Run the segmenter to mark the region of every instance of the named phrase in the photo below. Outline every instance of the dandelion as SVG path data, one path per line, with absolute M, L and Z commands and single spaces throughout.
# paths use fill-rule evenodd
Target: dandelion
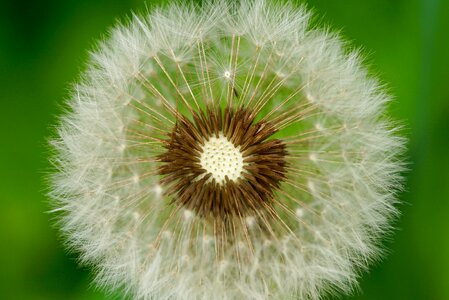
M 81 252 L 81 261 L 94 267 L 98 284 L 113 289 L 120 288 L 134 299 L 316 299 L 335 292 L 349 293 L 355 288 L 358 274 L 379 256 L 379 237 L 390 228 L 389 221 L 395 214 L 395 194 L 400 185 L 402 139 L 396 136 L 396 129 L 384 116 L 384 106 L 390 99 L 377 80 L 367 74 L 357 51 L 346 51 L 339 37 L 326 31 L 309 27 L 309 11 L 296 5 L 242 0 L 237 5 L 225 1 L 207 2 L 201 7 L 185 4 L 174 4 L 153 11 L 146 17 L 135 16 L 125 25 L 118 25 L 92 55 L 91 61 L 69 102 L 70 109 L 62 118 L 53 144 L 56 150 L 54 161 L 58 169 L 52 177 L 52 196 L 69 246 Z

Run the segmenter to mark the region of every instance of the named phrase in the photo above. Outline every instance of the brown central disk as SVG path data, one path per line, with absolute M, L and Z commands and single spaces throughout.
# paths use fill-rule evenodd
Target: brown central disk
M 262 210 L 267 210 L 272 204 L 275 190 L 279 188 L 281 181 L 285 178 L 286 170 L 285 157 L 287 153 L 285 144 L 280 139 L 267 139 L 278 130 L 271 123 L 263 121 L 255 122 L 255 116 L 250 109 L 212 108 L 208 107 L 205 111 L 192 113 L 193 122 L 179 113 L 174 127 L 164 145 L 167 151 L 158 157 L 163 164 L 159 169 L 159 174 L 162 175 L 161 183 L 167 187 L 167 194 L 172 196 L 172 202 L 191 210 L 202 216 L 207 216 L 211 215 L 216 218 L 237 217 L 252 215 Z M 225 181 L 220 184 L 216 182 L 211 173 L 201 167 L 200 158 L 204 144 L 209 138 L 214 137 L 218 138 L 220 134 L 240 150 L 244 163 L 242 172 L 237 180 L 231 180 L 226 176 Z

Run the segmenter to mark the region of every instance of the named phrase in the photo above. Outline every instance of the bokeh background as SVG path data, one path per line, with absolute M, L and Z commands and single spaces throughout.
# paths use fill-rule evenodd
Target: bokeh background
M 0 1 L 0 299 L 97 299 L 121 299 L 121 295 L 107 294 L 90 285 L 92 275 L 88 269 L 78 266 L 75 255 L 67 253 L 53 224 L 46 196 L 45 175 L 49 171 L 47 139 L 51 136 L 57 115 L 61 112 L 63 102 L 69 95 L 71 83 L 75 82 L 85 66 L 89 50 L 117 20 L 125 20 L 131 10 L 143 12 L 156 2 L 135 0 L 40 0 L 18 1 Z M 309 0 L 308 4 L 319 15 L 314 22 L 327 24 L 337 29 L 357 47 L 363 46 L 368 57 L 369 68 L 385 82 L 396 99 L 388 108 L 392 117 L 403 122 L 405 126 L 404 134 L 409 138 L 408 153 L 410 171 L 406 173 L 406 190 L 401 194 L 400 217 L 395 234 L 384 241 L 389 252 L 383 261 L 375 265 L 361 280 L 361 290 L 354 295 L 342 299 L 408 299 L 449 300 L 449 0 L 347 0 L 343 1 Z

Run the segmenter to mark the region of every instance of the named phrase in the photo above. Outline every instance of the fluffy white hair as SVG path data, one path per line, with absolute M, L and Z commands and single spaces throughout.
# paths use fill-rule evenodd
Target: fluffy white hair
M 401 155 L 403 143 L 392 123 L 384 117 L 385 105 L 390 99 L 379 82 L 367 74 L 357 51 L 347 51 L 337 34 L 309 27 L 309 12 L 303 7 L 260 0 L 243 0 L 235 4 L 225 1 L 206 2 L 200 7 L 187 4 L 173 4 L 154 10 L 146 16 L 134 16 L 127 24 L 116 26 L 109 36 L 92 54 L 89 66 L 69 101 L 70 110 L 61 118 L 57 136 L 52 143 L 57 151 L 53 159 L 57 169 L 53 176 L 51 196 L 60 218 L 60 225 L 71 248 L 81 252 L 82 262 L 94 267 L 98 284 L 113 289 L 120 288 L 136 299 L 227 299 L 318 299 L 327 294 L 337 292 L 349 293 L 354 289 L 359 272 L 367 267 L 380 254 L 379 237 L 390 229 L 389 221 L 397 212 L 394 207 L 396 191 L 400 188 Z M 229 239 L 221 257 L 217 259 L 216 232 L 194 212 L 177 207 L 166 194 L 157 171 L 160 163 L 153 158 L 161 152 L 160 132 L 169 133 L 175 120 L 163 103 L 176 107 L 197 101 L 201 107 L 208 102 L 225 103 L 230 81 L 241 104 L 259 108 L 259 114 L 280 127 L 279 138 L 285 141 L 289 153 L 287 178 L 275 194 L 274 206 L 276 217 L 269 221 L 270 233 L 263 232 L 258 226 L 258 216 L 243 217 L 237 229 L 244 233 Z

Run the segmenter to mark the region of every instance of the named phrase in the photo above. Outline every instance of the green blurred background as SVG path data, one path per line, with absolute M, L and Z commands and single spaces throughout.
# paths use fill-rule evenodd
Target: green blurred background
M 105 294 L 91 286 L 91 272 L 77 265 L 75 255 L 68 254 L 63 247 L 48 210 L 44 178 L 49 169 L 46 140 L 52 132 L 56 117 L 61 111 L 63 100 L 68 97 L 71 83 L 76 81 L 86 62 L 87 52 L 117 19 L 124 20 L 132 10 L 143 11 L 154 1 L 69 0 L 0 1 L 0 299 L 121 299 L 118 295 Z M 408 154 L 411 171 L 406 174 L 406 190 L 401 196 L 401 217 L 397 223 L 398 230 L 385 243 L 390 252 L 383 261 L 375 265 L 361 280 L 361 291 L 346 299 L 449 299 L 449 0 L 351 0 L 339 1 L 311 0 L 307 3 L 318 15 L 316 21 L 340 29 L 343 35 L 366 50 L 371 70 L 387 83 L 396 100 L 389 109 L 393 118 L 402 120 L 406 126 L 404 133 L 409 137 Z

